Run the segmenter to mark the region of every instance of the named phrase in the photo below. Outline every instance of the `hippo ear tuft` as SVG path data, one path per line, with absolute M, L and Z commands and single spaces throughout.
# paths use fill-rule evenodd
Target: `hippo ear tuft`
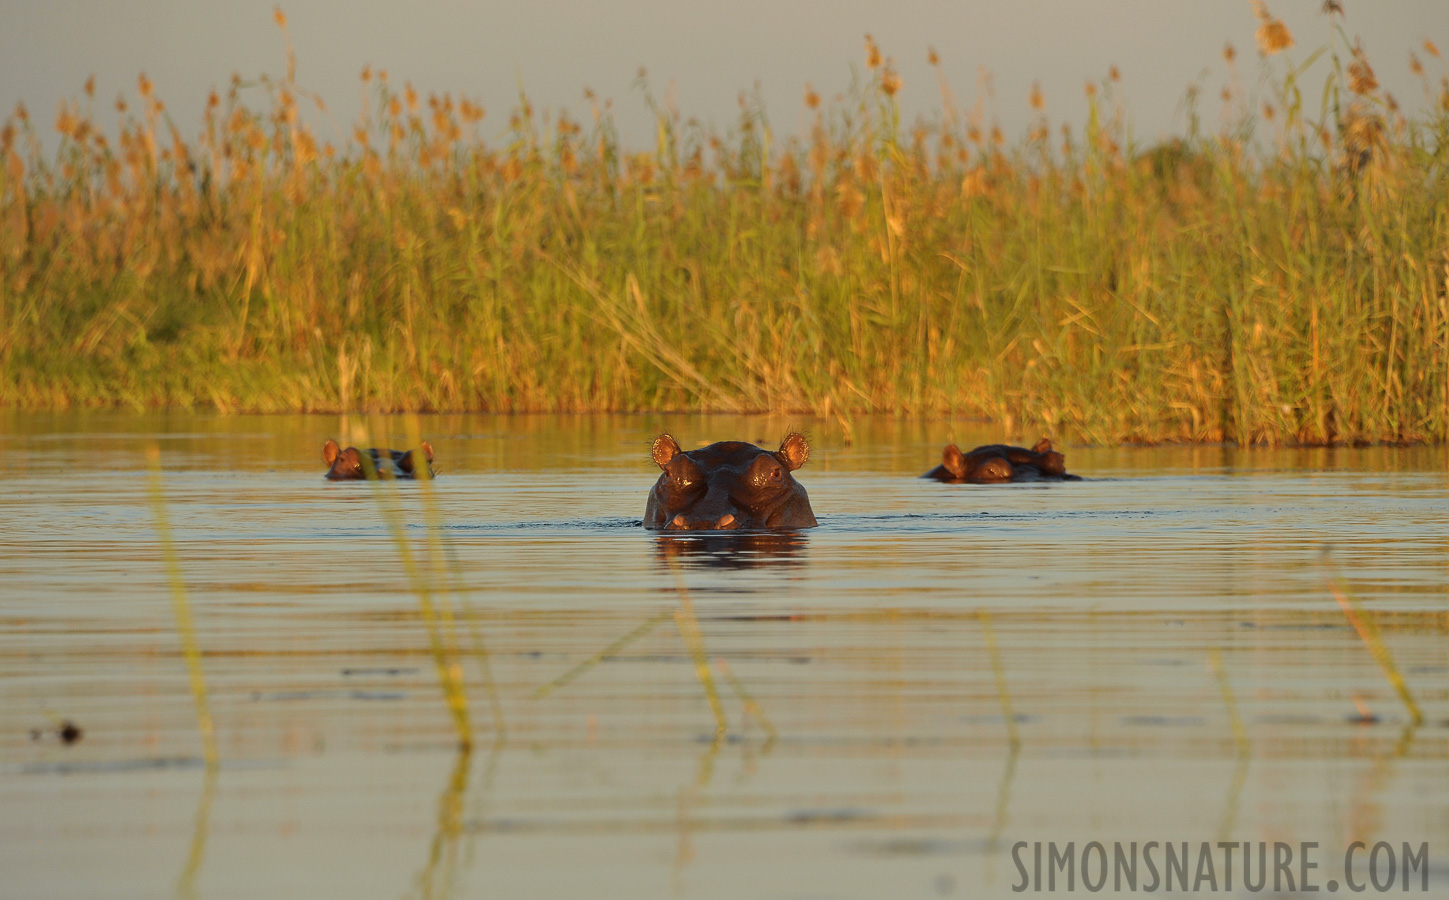
M 777 454 L 790 470 L 796 470 L 802 467 L 808 460 L 810 453 L 810 449 L 807 439 L 799 433 L 793 432 L 785 437 Z
M 333 464 L 340 454 L 340 448 L 338 444 L 335 440 L 329 439 L 324 443 L 323 454 L 324 460 L 329 467 Z
M 681 451 L 675 439 L 666 432 L 655 439 L 652 448 L 652 456 L 655 462 L 662 468 L 666 467 Z
M 420 447 L 426 460 L 430 463 L 434 460 L 434 451 L 430 443 L 426 441 L 421 441 Z
M 957 445 L 953 443 L 947 445 L 943 452 L 943 465 L 955 478 L 965 478 L 967 471 L 967 462 L 964 455 Z
M 1036 453 L 1050 452 L 1053 448 L 1051 442 L 1048 438 L 1044 437 L 1039 440 L 1039 442 L 1031 449 Z

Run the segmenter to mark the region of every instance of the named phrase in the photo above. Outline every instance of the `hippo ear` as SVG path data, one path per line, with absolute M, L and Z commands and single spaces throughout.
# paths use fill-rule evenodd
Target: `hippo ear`
M 338 444 L 335 440 L 330 439 L 325 442 L 323 450 L 323 456 L 324 460 L 329 467 L 333 464 L 340 454 L 340 448 Z
M 1032 451 L 1038 453 L 1050 452 L 1053 448 L 1049 438 L 1043 437 L 1037 444 L 1033 446 Z
M 943 452 L 943 465 L 955 478 L 965 478 L 968 468 L 966 458 L 958 446 L 953 443 L 947 445 Z
M 434 451 L 429 442 L 424 441 L 420 443 L 420 447 L 426 460 L 430 463 L 434 460 Z
M 777 454 L 790 470 L 796 470 L 800 468 L 809 460 L 810 450 L 808 442 L 802 434 L 792 432 L 785 437 Z
M 661 468 L 665 468 L 681 451 L 675 439 L 670 435 L 666 433 L 660 435 L 654 442 L 652 448 L 652 456 L 654 460 Z

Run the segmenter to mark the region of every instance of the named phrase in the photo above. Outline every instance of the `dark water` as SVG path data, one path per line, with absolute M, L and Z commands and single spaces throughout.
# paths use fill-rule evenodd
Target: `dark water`
M 0 452 L 8 471 L 0 518 L 0 897 L 1015 897 L 1014 842 L 1319 842 L 1317 884 L 1342 877 L 1342 850 L 1354 841 L 1430 844 L 1431 891 L 1449 891 L 1449 473 L 1443 448 L 1246 451 L 1221 448 L 1065 449 L 1080 484 L 977 487 L 919 481 L 949 438 L 965 445 L 1001 439 L 975 425 L 857 419 L 850 447 L 833 423 L 738 417 L 421 417 L 419 427 L 439 455 L 431 503 L 421 486 L 323 482 L 322 441 L 372 432 L 401 447 L 406 419 L 0 414 Z M 821 527 L 784 536 L 664 538 L 637 527 L 654 470 L 648 444 L 663 429 L 687 447 L 718 439 L 778 440 L 790 426 L 810 429 L 815 452 L 798 477 L 808 487 Z M 160 447 L 165 498 L 203 663 L 221 766 L 208 775 L 150 497 L 145 449 Z M 434 661 L 419 588 L 453 613 L 475 747 L 460 753 Z M 1374 621 L 1424 720 L 1417 724 L 1335 599 L 1333 577 Z M 704 658 L 727 728 L 720 739 L 692 652 Z M 383 511 L 397 506 L 415 571 L 410 575 Z M 68 719 L 84 730 L 69 746 L 55 732 Z

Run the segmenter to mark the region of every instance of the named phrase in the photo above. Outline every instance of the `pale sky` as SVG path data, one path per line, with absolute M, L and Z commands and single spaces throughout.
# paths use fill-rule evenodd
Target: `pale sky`
M 1101 81 L 1114 63 L 1122 71 L 1121 93 L 1137 139 L 1148 141 L 1183 130 L 1182 101 L 1190 84 L 1203 85 L 1203 121 L 1216 124 L 1222 107 L 1217 95 L 1229 79 L 1221 51 L 1227 41 L 1238 48 L 1238 85 L 1253 90 L 1264 72 L 1253 41 L 1257 23 L 1249 0 L 975 0 L 951 3 L 940 0 L 724 0 L 707 4 L 650 0 L 585 3 L 566 0 L 478 3 L 432 0 L 292 0 L 282 3 L 297 56 L 299 83 L 327 101 L 334 124 L 311 115 L 321 139 L 344 142 L 360 107 L 359 71 L 366 65 L 388 69 L 395 85 L 409 80 L 423 94 L 446 91 L 484 104 L 484 135 L 501 135 L 521 84 L 536 107 L 586 114 L 584 87 L 610 99 L 627 143 L 642 149 L 653 139 L 644 102 L 631 87 L 642 65 L 657 96 L 672 95 L 683 113 L 724 129 L 736 120 L 738 94 L 759 85 L 776 135 L 799 133 L 807 120 L 802 99 L 807 81 L 826 99 L 849 88 L 853 68 L 863 68 L 863 36 L 870 32 L 904 78 L 901 100 L 906 121 L 940 110 L 939 82 L 925 61 L 932 46 L 959 103 L 970 105 L 982 70 L 993 75 L 995 113 L 1011 139 L 1027 128 L 1031 84 L 1040 81 L 1053 123 L 1082 124 L 1084 82 Z M 112 122 L 111 103 L 119 92 L 134 99 L 137 74 L 147 73 L 184 136 L 199 133 L 204 100 L 210 88 L 224 89 L 234 71 L 245 77 L 284 73 L 284 43 L 272 17 L 273 3 L 247 0 L 0 0 L 0 111 L 23 101 L 49 134 L 61 98 L 81 98 L 86 77 L 97 76 L 97 117 Z M 1360 36 L 1381 82 L 1409 109 L 1423 103 L 1422 86 L 1408 71 L 1408 52 L 1417 50 L 1436 80 L 1445 70 L 1419 49 L 1427 37 L 1449 50 L 1449 3 L 1444 0 L 1343 0 L 1347 33 Z M 1319 13 L 1323 0 L 1269 0 L 1269 9 L 1286 22 L 1298 43 L 1285 57 L 1297 65 L 1332 38 L 1332 19 Z M 1304 77 L 1306 104 L 1316 110 L 1327 69 L 1320 63 Z M 1285 55 L 1269 61 L 1281 73 Z

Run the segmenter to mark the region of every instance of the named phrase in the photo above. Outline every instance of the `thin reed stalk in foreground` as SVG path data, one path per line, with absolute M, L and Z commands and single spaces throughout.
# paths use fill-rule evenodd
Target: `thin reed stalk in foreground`
M 765 752 L 770 748 L 778 737 L 778 733 L 762 707 L 724 658 L 715 658 L 714 664 L 736 695 L 741 700 L 744 714 L 754 716 L 766 733 Z
M 567 685 L 599 664 L 615 656 L 630 644 L 648 634 L 662 622 L 673 615 L 673 610 L 664 610 L 648 618 L 639 625 L 591 656 L 577 664 L 561 675 L 536 689 L 533 694 L 533 699 L 542 699 L 557 690 Z
M 1323 563 L 1327 570 L 1326 577 L 1329 589 L 1358 635 L 1368 649 L 1410 714 L 1411 724 L 1416 727 L 1423 723 L 1423 716 L 1372 617 L 1362 608 L 1351 588 L 1338 574 L 1333 566 L 1329 550 L 1325 548 L 1323 554 Z
M 1208 650 L 1209 664 L 1218 681 L 1235 740 L 1237 761 L 1225 796 L 1223 812 L 1217 831 L 1218 841 L 1225 842 L 1232 837 L 1237 818 L 1241 794 L 1245 784 L 1252 756 L 1250 740 L 1239 710 L 1235 694 L 1226 668 L 1223 664 L 1221 653 L 1217 648 Z
M 1251 745 L 1237 705 L 1236 698 L 1226 669 L 1223 664 L 1220 651 L 1211 648 L 1208 653 L 1209 664 L 1217 680 L 1227 712 L 1239 756 L 1248 756 L 1251 751 Z
M 535 690 L 533 699 L 541 699 L 573 681 L 599 664 L 615 656 L 630 644 L 648 634 L 667 618 L 672 618 L 690 656 L 696 677 L 704 691 L 716 724 L 715 741 L 719 740 L 727 731 L 728 723 L 709 664 L 702 633 L 687 589 L 674 561 L 670 558 L 669 565 L 675 579 L 679 603 L 675 608 L 657 613 L 599 651 Z M 727 665 L 720 661 L 721 670 L 734 685 L 746 708 L 746 712 L 755 714 L 773 742 L 775 730 L 760 707 L 729 670 Z
M 403 567 L 418 601 L 438 679 L 457 733 L 460 747 L 466 749 L 474 744 L 462 669 L 458 662 L 450 616 L 446 616 L 447 627 L 435 601 L 433 587 L 427 574 L 417 562 L 404 530 L 401 506 L 395 482 L 385 485 L 372 465 L 369 454 L 363 453 L 361 460 L 381 516 L 398 550 Z M 426 466 L 417 466 L 417 477 L 424 480 L 429 477 Z
M 197 720 L 203 748 L 203 758 L 208 769 L 215 769 L 219 762 L 201 655 L 179 562 L 171 532 L 162 482 L 161 458 L 159 448 L 154 444 L 147 447 L 146 454 L 150 469 L 149 484 L 157 537 L 171 590 L 176 627 L 186 661 L 191 690 L 196 704 Z
M 215 795 L 218 767 L 212 766 L 208 768 L 203 788 L 194 817 L 192 838 L 186 862 L 177 880 L 176 895 L 179 900 L 198 900 L 202 895 L 196 886 L 204 860 L 210 829 L 211 809 Z
M 435 585 L 447 583 L 451 586 L 452 605 L 445 602 L 438 605 L 440 633 L 445 637 L 446 652 L 458 654 L 456 638 L 457 629 L 453 605 L 458 607 L 458 612 L 468 623 L 474 651 L 493 719 L 495 732 L 501 736 L 506 730 L 500 695 L 492 671 L 491 658 L 479 623 L 469 607 L 467 592 L 455 557 L 447 553 L 442 537 L 442 521 L 432 483 L 433 477 L 430 467 L 425 465 L 418 467 L 417 481 L 428 537 L 428 547 Z M 409 415 L 405 419 L 409 450 L 415 454 L 414 459 L 422 459 L 422 438 L 417 415 Z
M 464 828 L 464 804 L 472 762 L 471 748 L 464 746 L 458 749 L 449 780 L 438 799 L 437 820 L 426 862 L 418 878 L 420 900 L 446 900 L 452 893 L 451 889 L 457 880 L 458 840 Z
M 992 622 L 990 611 L 982 609 L 977 615 L 980 622 L 992 669 L 1005 723 L 1009 744 L 1014 749 L 1019 747 L 1021 743 L 1013 706 Z
M 716 740 L 728 731 L 728 723 L 708 661 L 703 638 L 688 590 L 674 560 L 670 557 L 669 564 L 674 574 L 679 601 L 673 616 L 678 630 L 692 659 L 695 674 L 705 693 L 716 723 Z

